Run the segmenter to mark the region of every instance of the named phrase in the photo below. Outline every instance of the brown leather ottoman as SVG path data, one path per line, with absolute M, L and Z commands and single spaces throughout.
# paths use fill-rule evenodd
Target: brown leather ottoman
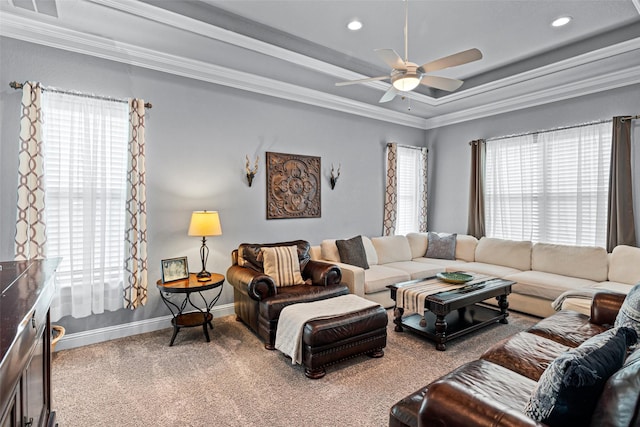
M 378 306 L 347 314 L 324 319 L 313 320 L 306 323 L 303 332 L 303 349 L 302 362 L 305 367 L 305 374 L 308 378 L 315 379 L 322 378 L 326 372 L 325 367 L 340 361 L 363 354 L 367 354 L 371 357 L 380 357 L 384 355 L 383 349 L 386 345 L 388 317 L 385 308 Z

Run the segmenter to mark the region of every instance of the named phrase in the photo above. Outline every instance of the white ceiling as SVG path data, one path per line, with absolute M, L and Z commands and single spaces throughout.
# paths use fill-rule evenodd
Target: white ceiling
M 389 71 L 373 52 L 377 48 L 392 48 L 404 57 L 404 2 L 400 0 L 279 0 L 201 0 L 0 0 L 0 35 L 52 46 L 219 84 L 378 119 L 426 129 L 618 87 L 640 83 L 640 0 L 508 0 L 411 0 L 409 4 L 409 60 L 420 64 L 475 46 L 485 55 L 480 61 L 433 73 L 466 80 L 464 85 L 452 94 L 425 89 L 385 104 L 377 104 L 389 82 L 379 82 L 335 88 L 335 82 L 385 74 Z M 552 28 L 549 23 L 561 14 L 574 17 L 567 27 Z M 358 33 L 346 30 L 346 22 L 357 17 L 365 25 Z

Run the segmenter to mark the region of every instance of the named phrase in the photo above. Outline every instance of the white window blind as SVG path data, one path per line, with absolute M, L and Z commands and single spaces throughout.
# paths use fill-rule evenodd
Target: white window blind
M 488 141 L 486 145 L 485 217 L 488 236 L 508 239 L 573 245 L 606 246 L 607 203 L 611 147 L 611 122 L 607 122 Z
M 57 273 L 59 290 L 52 306 L 53 319 L 68 315 L 79 318 L 95 313 L 122 308 L 123 294 L 124 237 L 128 127 L 128 105 L 124 103 L 48 91 L 43 94 L 43 125 L 47 250 L 49 256 L 63 258 Z
M 422 167 L 422 152 L 418 149 L 407 147 L 397 146 L 397 200 L 396 235 L 404 235 L 411 232 L 415 232 L 419 231 L 420 223 L 420 199 L 424 189 Z

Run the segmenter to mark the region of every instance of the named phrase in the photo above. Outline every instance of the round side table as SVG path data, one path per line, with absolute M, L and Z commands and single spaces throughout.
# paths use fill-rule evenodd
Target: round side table
M 183 327 L 189 327 L 202 326 L 206 341 L 210 343 L 210 339 L 207 326 L 213 330 L 211 310 L 221 296 L 223 285 L 225 279 L 223 275 L 215 273 L 211 273 L 209 280 L 205 282 L 199 282 L 195 273 L 190 273 L 188 279 L 178 280 L 164 283 L 160 280 L 157 281 L 157 286 L 160 292 L 161 298 L 172 314 L 173 318 L 171 322 L 173 326 L 173 334 L 169 346 L 172 346 L 179 330 Z M 172 294 L 184 294 L 185 297 L 180 306 L 165 296 L 165 293 Z M 206 308 L 203 309 L 195 305 L 191 300 L 191 293 L 198 293 Z M 219 289 L 214 298 L 207 302 L 202 292 L 210 289 Z M 197 311 L 184 312 L 189 305 Z

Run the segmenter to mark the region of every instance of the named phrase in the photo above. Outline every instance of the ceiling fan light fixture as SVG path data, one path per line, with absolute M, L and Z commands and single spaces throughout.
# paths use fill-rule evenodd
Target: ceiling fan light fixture
M 347 28 L 352 31 L 356 31 L 360 30 L 363 26 L 362 22 L 357 19 L 353 19 L 347 24 Z
M 400 91 L 407 92 L 412 90 L 416 88 L 420 83 L 421 77 L 416 73 L 409 73 L 397 76 L 392 80 L 392 84 L 394 88 Z

